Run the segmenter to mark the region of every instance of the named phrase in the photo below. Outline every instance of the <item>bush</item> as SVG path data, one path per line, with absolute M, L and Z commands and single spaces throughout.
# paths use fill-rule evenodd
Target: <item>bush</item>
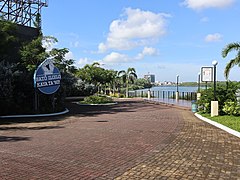
M 113 99 L 111 97 L 100 95 L 102 96 L 92 95 L 94 96 L 85 97 L 83 102 L 80 103 L 91 104 L 102 104 L 109 103 L 113 102 Z
M 222 85 L 217 87 L 216 92 L 217 101 L 219 102 L 219 114 L 222 115 L 226 113 L 223 109 L 225 105 L 225 102 L 236 102 L 236 94 L 235 96 L 236 91 L 238 88 L 238 84 L 230 82 L 229 81 L 226 85 Z M 210 113 L 211 109 L 211 101 L 215 100 L 214 99 L 214 93 L 213 88 L 212 88 L 205 90 L 201 91 L 201 96 L 200 101 L 199 99 L 197 103 L 198 105 L 198 109 L 200 113 Z
M 223 112 L 224 112 L 228 115 L 239 116 L 240 114 L 240 105 L 236 102 L 231 101 L 227 101 L 223 107 Z

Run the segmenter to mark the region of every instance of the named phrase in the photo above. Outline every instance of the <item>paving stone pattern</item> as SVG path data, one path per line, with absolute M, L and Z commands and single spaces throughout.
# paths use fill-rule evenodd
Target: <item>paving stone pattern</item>
M 188 111 L 160 105 L 145 103 L 138 100 L 121 100 L 118 105 L 110 106 L 93 107 L 87 106 L 79 106 L 75 104 L 69 104 L 70 113 L 64 116 L 47 118 L 0 120 L 0 179 L 86 179 L 240 179 L 240 139 L 201 121 L 194 117 L 192 113 Z

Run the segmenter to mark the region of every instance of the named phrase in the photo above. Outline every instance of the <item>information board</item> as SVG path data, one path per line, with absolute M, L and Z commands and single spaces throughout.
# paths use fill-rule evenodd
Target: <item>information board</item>
M 213 67 L 202 67 L 201 70 L 201 81 L 204 82 L 212 82 L 213 80 Z
M 60 86 L 61 76 L 60 72 L 57 67 L 54 66 L 53 61 L 52 59 L 47 59 L 41 63 L 38 67 L 34 74 L 34 87 L 39 89 L 42 93 L 47 94 L 52 94 L 56 92 L 59 88 Z

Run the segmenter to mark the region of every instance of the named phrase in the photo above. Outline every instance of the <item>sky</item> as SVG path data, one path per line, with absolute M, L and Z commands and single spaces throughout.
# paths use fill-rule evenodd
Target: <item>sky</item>
M 42 8 L 42 28 L 44 36 L 53 36 L 57 38 L 58 42 L 50 47 L 65 48 L 69 48 L 69 53 L 65 56 L 75 60 L 75 66 L 80 68 L 87 64 L 98 62 L 106 69 L 121 70 L 126 70 L 130 67 L 135 68 L 139 79 L 148 73 L 156 75 L 156 81 L 176 81 L 177 74 L 181 82 L 197 81 L 201 67 L 211 67 L 213 59 L 218 61 L 217 70 L 217 80 L 225 80 L 223 72 L 227 62 L 236 56 L 236 52 L 231 52 L 227 58 L 222 58 L 221 53 L 224 47 L 228 44 L 234 42 L 239 42 L 240 38 L 240 27 L 239 23 L 240 15 L 240 4 L 239 0 L 172 0 L 170 1 L 162 0 L 89 0 L 85 1 L 79 0 L 49 0 L 49 4 L 47 8 Z M 240 71 L 239 67 L 235 67 L 230 73 L 229 79 L 240 81 Z

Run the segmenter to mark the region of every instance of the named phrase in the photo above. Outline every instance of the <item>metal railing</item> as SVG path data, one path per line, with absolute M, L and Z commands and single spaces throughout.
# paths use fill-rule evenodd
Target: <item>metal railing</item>
M 175 99 L 176 97 L 176 91 L 151 91 L 151 98 L 166 99 Z M 186 100 L 190 101 L 198 99 L 197 98 L 197 92 L 179 92 L 179 99 Z M 146 91 L 136 90 L 138 91 L 130 91 L 129 93 L 129 97 L 138 97 L 147 98 L 148 96 L 148 91 L 144 90 Z

